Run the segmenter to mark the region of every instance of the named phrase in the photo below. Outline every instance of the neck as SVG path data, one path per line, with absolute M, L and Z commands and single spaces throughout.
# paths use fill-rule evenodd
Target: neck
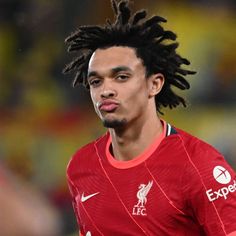
M 133 159 L 142 153 L 148 148 L 150 144 L 152 144 L 157 137 L 160 136 L 163 130 L 162 124 L 159 118 L 156 114 L 148 116 L 147 115 L 145 120 L 141 118 L 135 121 L 134 121 L 125 128 L 121 130 L 109 129 L 110 135 L 111 133 L 112 143 L 113 155 L 117 160 L 126 161 Z

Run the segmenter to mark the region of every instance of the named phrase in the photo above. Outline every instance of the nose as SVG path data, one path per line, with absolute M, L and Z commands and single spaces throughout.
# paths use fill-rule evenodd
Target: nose
M 115 92 L 111 90 L 104 90 L 103 92 L 102 90 L 101 97 L 104 98 L 110 98 L 115 96 Z
M 101 98 L 111 98 L 116 96 L 116 92 L 114 88 L 113 88 L 111 84 L 105 83 L 104 82 L 103 88 L 101 92 Z

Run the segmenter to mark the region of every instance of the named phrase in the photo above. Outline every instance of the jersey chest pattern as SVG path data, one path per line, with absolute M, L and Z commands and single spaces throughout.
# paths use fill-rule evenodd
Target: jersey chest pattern
M 94 235 L 109 235 L 109 231 L 114 235 L 128 235 L 158 235 L 167 235 L 171 232 L 176 232 L 176 227 L 180 225 L 185 228 L 186 233 L 190 228 L 192 234 L 194 227 L 198 233 L 199 230 L 194 223 L 189 223 L 186 219 L 183 199 L 180 187 L 182 167 L 171 162 L 171 158 L 175 159 L 177 154 L 172 155 L 168 162 L 163 161 L 169 155 L 167 151 L 162 150 L 155 153 L 145 162 L 137 166 L 126 169 L 118 169 L 109 165 L 105 158 L 101 157 L 99 158 L 95 155 L 89 158 L 88 166 L 81 166 L 79 175 L 76 182 L 78 193 L 76 197 L 76 203 L 77 213 L 82 221 L 80 222 L 83 232 L 90 232 Z

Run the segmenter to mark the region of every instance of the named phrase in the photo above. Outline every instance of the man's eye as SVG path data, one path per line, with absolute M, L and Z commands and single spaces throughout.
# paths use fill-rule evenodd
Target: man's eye
M 98 86 L 101 82 L 101 80 L 97 79 L 91 79 L 93 80 L 89 81 L 89 85 L 95 87 L 93 86 Z
M 125 81 L 130 77 L 127 75 L 118 75 L 116 78 L 121 81 Z

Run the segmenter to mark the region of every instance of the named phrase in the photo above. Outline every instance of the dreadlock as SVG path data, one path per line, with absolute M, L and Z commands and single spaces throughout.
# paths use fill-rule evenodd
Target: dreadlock
M 68 44 L 68 52 L 76 52 L 77 56 L 64 68 L 63 73 L 69 73 L 74 72 L 75 76 L 73 82 L 74 87 L 79 84 L 82 84 L 89 89 L 87 78 L 88 63 L 93 53 L 96 49 L 114 46 L 127 46 L 135 49 L 137 57 L 141 58 L 146 69 L 146 75 L 148 76 L 157 73 L 162 73 L 165 78 L 165 83 L 160 93 L 155 98 L 157 111 L 161 113 L 160 108 L 163 106 L 172 108 L 181 104 L 186 107 L 186 101 L 174 92 L 171 88 L 176 87 L 182 90 L 191 88 L 188 82 L 184 77 L 189 74 L 195 74 L 194 71 L 187 70 L 180 67 L 183 65 L 188 65 L 191 63 L 186 59 L 181 57 L 176 51 L 179 44 L 175 42 L 177 35 L 171 31 L 164 30 L 160 23 L 166 22 L 166 19 L 156 15 L 146 20 L 147 13 L 146 10 L 141 10 L 132 15 L 129 6 L 128 8 L 129 0 L 121 0 L 118 4 L 116 0 L 111 0 L 111 4 L 115 15 L 115 20 L 113 23 L 108 19 L 104 26 L 81 26 L 73 33 L 65 39 L 66 44 Z

